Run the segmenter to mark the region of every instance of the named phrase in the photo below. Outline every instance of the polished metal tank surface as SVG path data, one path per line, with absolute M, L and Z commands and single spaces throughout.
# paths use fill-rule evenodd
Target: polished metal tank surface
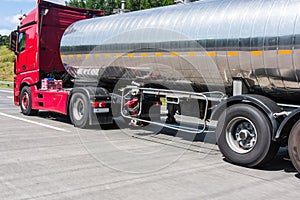
M 242 78 L 252 93 L 262 93 L 276 100 L 297 103 L 297 96 L 300 92 L 299 78 L 300 80 L 300 0 L 204 0 L 198 2 L 164 7 L 79 21 L 70 26 L 65 32 L 61 42 L 61 56 L 64 63 L 79 69 L 88 75 L 91 68 L 94 73 L 102 76 L 118 78 L 123 77 L 136 77 L 140 79 L 159 80 L 166 82 L 188 82 L 201 86 L 205 85 L 207 89 L 219 87 L 230 87 L 234 78 Z M 110 66 L 113 69 L 107 70 Z

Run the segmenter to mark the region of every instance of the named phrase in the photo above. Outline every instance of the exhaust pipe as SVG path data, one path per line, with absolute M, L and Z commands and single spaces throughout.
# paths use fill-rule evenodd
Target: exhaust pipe
M 200 1 L 198 0 L 175 0 L 173 1 L 177 4 L 185 4 L 197 1 Z
M 124 13 L 125 12 L 126 4 L 126 0 L 121 0 L 121 13 Z

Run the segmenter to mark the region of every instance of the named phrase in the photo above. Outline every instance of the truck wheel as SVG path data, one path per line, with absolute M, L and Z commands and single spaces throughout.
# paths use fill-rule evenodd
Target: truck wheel
M 293 127 L 290 134 L 288 144 L 288 148 L 290 157 L 292 162 L 294 166 L 300 174 L 300 119 Z
M 72 95 L 69 106 L 69 112 L 71 121 L 75 127 L 84 128 L 88 128 L 89 124 L 89 113 L 90 115 L 89 103 L 87 97 L 82 93 L 76 93 Z
M 277 143 L 273 142 L 271 137 L 271 132 L 272 128 L 269 121 L 265 115 L 258 109 L 250 105 L 244 104 L 238 104 L 230 107 L 225 110 L 220 117 L 216 130 L 218 145 L 220 150 L 225 157 L 232 163 L 248 167 L 253 167 L 260 166 L 266 163 L 272 159 L 276 154 L 278 152 L 279 146 Z
M 27 116 L 33 115 L 37 115 L 38 111 L 39 110 L 36 110 L 32 109 L 32 98 L 30 90 L 31 89 L 27 86 L 26 86 L 22 88 L 20 96 L 20 104 L 21 112 L 25 115 L 29 115 Z

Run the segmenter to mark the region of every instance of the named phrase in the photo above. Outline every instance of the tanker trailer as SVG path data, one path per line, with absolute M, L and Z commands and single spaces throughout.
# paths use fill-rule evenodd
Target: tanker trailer
M 299 125 L 300 113 L 299 104 L 300 88 L 299 82 L 300 76 L 300 18 L 300 2 L 296 0 L 206 0 L 198 2 L 152 9 L 79 21 L 70 26 L 64 33 L 61 44 L 61 55 L 63 62 L 78 69 L 77 79 L 79 86 L 82 82 L 91 81 L 102 87 L 106 87 L 111 93 L 121 95 L 124 99 L 128 93 L 123 91 L 128 90 L 142 101 L 144 96 L 165 97 L 168 105 L 168 118 L 173 119 L 176 110 L 182 114 L 189 106 L 189 102 L 198 104 L 191 107 L 205 123 L 212 120 L 218 120 L 215 133 L 220 150 L 227 160 L 233 163 L 249 167 L 262 166 L 275 156 L 280 146 L 285 146 L 289 143 L 291 159 L 298 170 L 300 169 Z M 121 112 L 122 116 L 152 124 L 151 120 L 138 117 L 144 111 L 141 105 L 138 112 L 130 113 Z M 138 82 L 138 86 L 128 86 L 132 81 Z M 171 128 L 168 123 L 159 124 Z M 125 100 L 120 104 L 126 104 Z M 202 129 L 198 133 L 206 130 Z

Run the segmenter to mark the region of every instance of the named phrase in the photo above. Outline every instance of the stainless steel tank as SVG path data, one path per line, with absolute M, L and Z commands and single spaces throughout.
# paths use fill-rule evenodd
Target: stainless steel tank
M 233 78 L 243 78 L 252 93 L 262 93 L 276 100 L 297 103 L 297 96 L 300 92 L 299 80 L 300 76 L 300 0 L 204 0 L 198 2 L 164 7 L 79 21 L 70 26 L 65 32 L 61 44 L 61 56 L 64 63 L 78 68 L 89 76 L 89 71 L 84 69 L 93 69 L 92 71 L 107 77 L 120 78 L 121 76 L 136 77 L 152 80 L 161 80 L 165 82 L 189 82 L 196 85 L 211 87 L 218 86 L 230 89 Z M 113 68 L 110 70 L 106 70 L 108 66 Z M 120 73 L 123 69 L 127 72 Z

